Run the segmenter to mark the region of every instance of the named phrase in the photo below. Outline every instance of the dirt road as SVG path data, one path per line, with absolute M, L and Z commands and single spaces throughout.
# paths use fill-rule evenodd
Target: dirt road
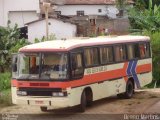
M 20 117 L 20 120 L 25 118 L 28 120 L 32 119 L 36 120 L 41 119 L 44 117 L 46 117 L 45 119 L 55 118 L 56 119 L 82 119 L 83 117 L 89 119 L 89 118 L 93 120 L 94 119 L 98 119 L 97 117 L 101 117 L 100 119 L 107 118 L 111 119 L 109 120 L 120 119 L 124 118 L 124 115 L 127 114 L 160 114 L 160 89 L 153 89 L 151 90 L 144 90 L 136 91 L 133 98 L 131 99 L 118 99 L 115 96 L 101 100 L 94 102 L 92 107 L 87 108 L 86 112 L 84 113 L 78 113 L 73 110 L 75 109 L 71 109 L 55 110 L 49 109 L 47 113 L 41 112 L 39 108 L 40 107 L 26 106 L 15 106 L 7 107 L 0 109 L 0 113 L 5 114 L 22 114 L 18 116 Z M 118 115 L 112 115 L 114 114 L 120 114 Z M 160 115 L 158 119 L 160 120 Z

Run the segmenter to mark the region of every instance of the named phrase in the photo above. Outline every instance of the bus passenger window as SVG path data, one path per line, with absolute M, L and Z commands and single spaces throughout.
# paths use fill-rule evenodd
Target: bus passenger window
M 150 53 L 149 44 L 145 43 L 141 43 L 140 45 L 139 43 L 140 55 L 141 58 L 146 58 L 150 57 Z
M 126 56 L 125 47 L 124 45 L 119 45 L 115 46 L 115 58 L 116 62 L 121 62 L 125 60 L 126 60 Z
M 98 49 L 96 48 L 87 48 L 87 50 L 86 48 L 84 52 L 85 58 L 85 65 L 87 66 L 91 66 L 98 65 L 99 64 L 98 55 Z
M 73 55 L 72 53 L 71 62 L 72 63 L 71 65 L 72 71 L 71 69 L 72 74 L 71 72 L 72 75 L 72 78 L 79 78 L 83 76 L 83 72 L 84 72 L 82 61 L 82 57 L 81 53 L 74 53 Z
M 112 47 L 104 47 L 100 48 L 100 60 L 102 64 L 111 63 L 113 62 L 113 51 Z
M 135 54 L 135 58 L 140 58 L 139 45 L 137 42 L 134 46 Z
M 129 44 L 131 45 L 127 45 L 127 51 L 128 59 L 130 60 L 135 58 L 135 54 L 134 50 L 135 52 L 134 48 L 134 44 Z

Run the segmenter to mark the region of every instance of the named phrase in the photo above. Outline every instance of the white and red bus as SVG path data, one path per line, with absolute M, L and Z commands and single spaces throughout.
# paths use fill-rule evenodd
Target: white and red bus
M 30 45 L 24 47 L 19 50 L 18 54 L 13 55 L 12 66 L 12 100 L 14 104 L 28 105 L 32 106 L 33 105 L 40 106 L 42 111 L 46 111 L 48 107 L 52 107 L 55 109 L 76 106 L 78 106 L 80 111 L 84 111 L 87 105 L 91 105 L 92 101 L 98 100 L 107 97 L 115 95 L 126 98 L 131 98 L 133 94 L 135 89 L 139 89 L 148 84 L 152 81 L 152 62 L 150 45 L 150 41 L 149 37 L 143 36 L 119 36 L 117 37 L 102 37 L 82 39 L 59 40 L 49 41 L 34 44 Z

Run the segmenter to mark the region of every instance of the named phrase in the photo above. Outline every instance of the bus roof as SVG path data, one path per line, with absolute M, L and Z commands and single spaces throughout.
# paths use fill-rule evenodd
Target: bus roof
M 56 51 L 68 51 L 75 48 L 81 47 L 85 47 L 89 46 L 110 44 L 127 43 L 134 42 L 149 41 L 150 39 L 149 37 L 145 36 L 133 36 L 128 35 L 124 36 L 120 36 L 112 37 L 108 36 L 104 37 L 88 38 L 76 38 L 65 40 L 56 40 L 43 42 L 29 45 L 26 46 L 21 48 L 19 51 L 22 52 L 35 52 Z

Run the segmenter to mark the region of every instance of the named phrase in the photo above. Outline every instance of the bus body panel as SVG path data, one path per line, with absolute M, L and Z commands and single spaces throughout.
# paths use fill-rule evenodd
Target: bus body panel
M 64 98 L 59 98 L 51 97 L 49 98 L 39 97 L 33 98 L 35 97 L 20 97 L 16 95 L 17 88 L 16 87 L 12 87 L 12 102 L 15 104 L 28 104 L 28 99 L 30 103 L 30 105 L 45 106 L 53 106 L 54 108 L 71 107 L 80 104 L 80 100 L 81 96 L 82 93 L 85 88 L 90 87 L 93 93 L 93 101 L 107 97 L 115 95 L 120 93 L 124 93 L 126 88 L 126 76 L 124 76 L 120 78 L 116 78 L 116 75 L 113 79 L 100 80 L 98 83 L 98 79 L 96 83 L 92 83 L 92 82 L 90 84 L 81 86 L 81 82 L 78 83 L 80 83 L 79 86 L 67 86 L 68 97 L 66 99 Z M 128 62 L 126 63 L 122 63 L 111 65 L 107 65 L 102 67 L 98 67 L 90 68 L 85 69 L 85 76 L 89 76 L 88 79 L 75 80 L 70 82 L 71 84 L 69 85 L 75 85 L 75 82 L 80 81 L 84 82 L 85 81 L 91 81 L 93 80 L 95 76 L 92 75 L 95 74 L 95 70 L 100 70 L 100 72 L 97 71 L 96 76 L 97 74 L 97 79 L 102 77 L 100 73 L 104 72 L 108 73 L 107 72 L 113 71 L 119 69 L 119 72 L 126 73 L 122 70 L 124 69 L 126 71 L 128 66 Z M 152 78 L 152 72 L 149 72 L 143 73 L 144 70 L 146 71 L 150 71 L 151 68 L 145 69 L 140 69 L 139 66 L 143 66 L 142 67 L 145 65 L 151 64 L 152 59 L 147 59 L 143 60 L 139 60 L 137 66 L 137 70 L 139 69 L 140 74 L 137 74 L 138 79 L 140 83 L 141 88 L 151 82 Z M 37 104 L 34 102 L 39 100 L 40 101 L 44 101 L 44 104 Z M 49 102 L 51 102 L 51 105 L 49 105 Z M 136 83 L 135 86 L 137 89 Z M 123 68 L 126 67 L 125 69 Z
M 143 87 L 148 84 L 152 81 L 152 61 L 151 54 L 149 58 L 141 58 L 137 59 L 137 58 L 129 60 L 127 58 L 125 61 L 119 62 L 114 61 L 113 63 L 107 64 L 103 64 L 99 63 L 99 65 L 95 66 L 88 67 L 84 66 L 84 73 L 82 77 L 78 79 L 73 78 L 69 80 L 63 81 L 47 81 L 43 80 L 39 81 L 38 80 L 32 81 L 26 79 L 22 80 L 18 80 L 14 79 L 12 81 L 12 100 L 13 104 L 43 106 L 52 107 L 55 109 L 60 108 L 71 107 L 77 105 L 79 105 L 81 101 L 81 97 L 82 93 L 86 88 L 90 88 L 92 92 L 93 96 L 93 101 L 101 99 L 107 97 L 123 93 L 126 91 L 126 84 L 129 79 L 133 79 L 134 83 L 135 89 L 138 89 Z M 51 89 L 61 89 L 66 91 L 67 92 L 67 96 L 60 97 L 50 96 L 19 96 L 18 97 L 17 92 L 20 88 L 35 89 L 46 89 L 44 90 Z M 38 47 L 35 45 L 31 46 L 20 49 L 20 52 L 30 52 L 34 49 L 34 52 L 38 52 Z M 139 46 L 139 42 L 147 42 L 148 45 L 149 38 L 145 39 L 147 38 L 145 37 L 140 39 L 136 38 L 137 42 L 136 42 Z M 125 44 L 126 41 L 130 41 L 129 40 L 127 36 L 124 43 L 118 43 L 118 40 L 113 40 L 118 44 Z M 63 51 L 63 47 L 61 48 L 56 48 L 56 52 L 61 51 Z M 97 44 L 103 46 L 103 44 L 96 41 L 93 45 Z M 74 45 L 73 48 L 77 48 L 75 46 L 79 47 L 79 42 L 78 44 L 72 43 Z M 68 45 L 68 49 L 67 47 L 66 50 L 71 49 L 73 45 Z M 52 49 L 53 50 L 48 51 L 49 52 L 53 52 L 54 50 L 50 44 L 50 49 Z M 84 43 L 80 46 L 82 47 L 86 46 Z M 40 42 L 40 50 L 43 47 Z M 112 40 L 111 39 L 109 42 L 110 46 L 112 42 Z M 47 51 L 47 49 L 44 49 L 43 52 L 47 52 Z M 113 41 L 113 48 L 115 47 Z M 132 41 L 135 45 L 133 38 Z M 100 49 L 100 46 L 96 47 Z M 92 47 L 92 42 L 91 45 L 90 47 Z M 35 50 L 34 48 L 35 46 L 36 48 Z M 81 50 L 81 52 L 85 51 Z M 83 58 L 83 62 L 85 62 L 84 60 Z

